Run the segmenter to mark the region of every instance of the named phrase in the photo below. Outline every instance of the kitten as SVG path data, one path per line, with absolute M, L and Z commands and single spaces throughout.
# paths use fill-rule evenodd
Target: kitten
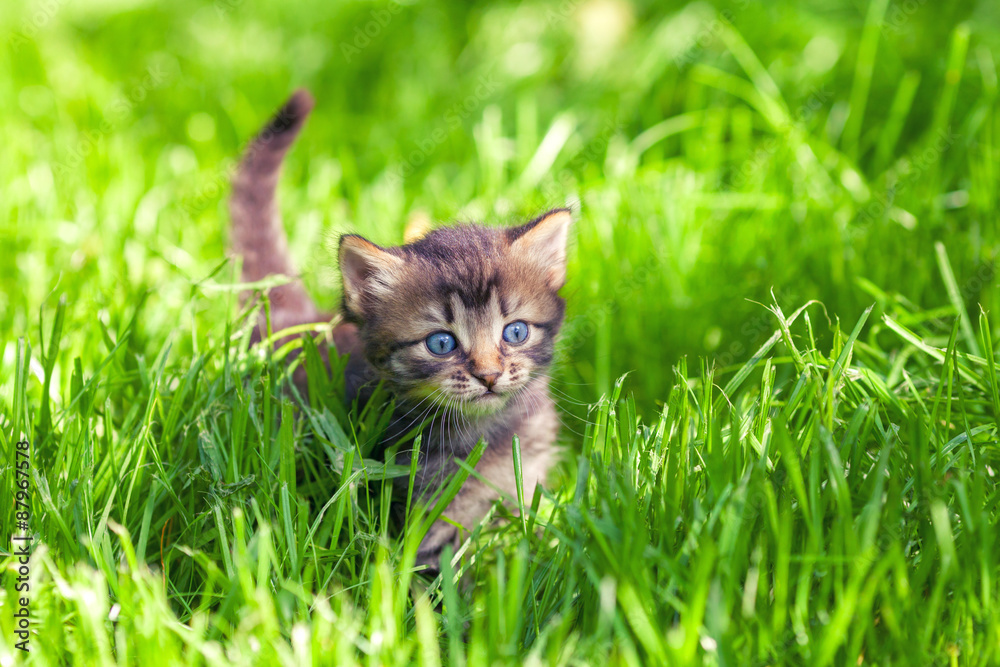
M 519 227 L 496 229 L 471 224 L 439 229 L 404 246 L 384 248 L 350 233 L 340 238 L 339 261 L 343 281 L 342 322 L 332 332 L 337 353 L 350 355 L 347 371 L 348 400 L 366 400 L 374 382 L 381 381 L 396 397 L 397 407 L 383 445 L 391 444 L 424 422 L 415 494 L 425 500 L 458 469 L 455 458 L 464 459 L 482 437 L 489 444 L 476 469 L 484 478 L 508 494 L 516 495 L 511 438 L 517 433 L 521 443 L 525 493 L 529 496 L 556 460 L 558 419 L 548 389 L 547 372 L 564 312 L 564 300 L 557 294 L 566 277 L 566 244 L 571 215 L 559 208 Z M 310 94 L 298 90 L 248 147 L 236 174 L 230 203 L 234 247 L 243 257 L 243 282 L 254 282 L 272 274 L 295 275 L 275 200 L 275 190 L 282 160 L 314 105 Z M 270 290 L 272 331 L 299 324 L 326 320 L 297 281 Z M 490 486 L 471 476 L 443 514 L 465 528 L 473 528 L 499 496 Z M 459 543 L 458 530 L 450 523 L 438 519 L 419 546 L 417 561 L 436 569 L 442 547 Z M 409 454 L 401 451 L 396 462 L 408 466 Z

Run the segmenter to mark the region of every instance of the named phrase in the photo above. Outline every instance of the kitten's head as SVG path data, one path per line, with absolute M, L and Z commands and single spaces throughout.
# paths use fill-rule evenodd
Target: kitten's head
M 531 379 L 544 372 L 552 361 L 555 338 L 564 316 L 564 300 L 557 294 L 566 277 L 566 240 L 571 217 L 568 210 L 558 209 L 522 226 L 500 229 L 466 225 L 435 230 L 420 240 L 398 247 L 382 248 L 356 235 L 347 235 L 341 238 L 339 256 L 343 282 L 343 308 L 346 318 L 359 324 L 367 359 L 398 392 L 409 399 L 424 399 L 455 406 L 466 413 L 488 414 L 505 406 Z

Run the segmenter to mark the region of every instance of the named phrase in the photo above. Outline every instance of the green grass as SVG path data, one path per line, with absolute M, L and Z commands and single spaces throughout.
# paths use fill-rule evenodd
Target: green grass
M 0 506 L 14 507 L 16 440 L 32 442 L 30 603 L 32 664 L 450 664 L 987 665 L 1000 663 L 1000 517 L 997 346 L 1000 331 L 997 72 L 1000 19 L 994 2 L 634 3 L 620 1 L 461 3 L 120 2 L 13 2 L 0 19 L 0 242 Z M 434 510 L 409 505 L 402 520 L 390 511 L 388 477 L 412 472 L 371 458 L 365 446 L 389 414 L 383 400 L 361 414 L 343 407 L 340 376 L 313 372 L 308 402 L 292 391 L 283 355 L 247 348 L 252 318 L 238 306 L 224 204 L 231 161 L 270 112 L 299 84 L 315 91 L 318 108 L 288 160 L 281 195 L 292 249 L 319 303 L 335 305 L 339 291 L 329 241 L 347 230 L 396 244 L 414 217 L 511 222 L 571 201 L 577 212 L 570 257 L 569 312 L 554 377 L 568 455 L 546 492 L 511 499 L 521 518 L 499 505 L 437 578 L 413 570 L 415 547 Z M 2 552 L 0 664 L 13 664 L 16 558 Z M 16 516 L 5 508 L 0 533 L 8 550 Z M 303 363 L 319 365 L 308 344 Z

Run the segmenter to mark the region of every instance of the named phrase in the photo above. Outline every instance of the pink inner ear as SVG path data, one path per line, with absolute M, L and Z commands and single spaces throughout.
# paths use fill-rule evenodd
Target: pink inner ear
M 342 239 L 340 251 L 340 267 L 343 280 L 344 293 L 349 306 L 353 309 L 359 308 L 362 295 L 371 289 L 373 281 L 381 280 L 386 273 L 403 261 L 401 259 L 359 236 L 346 236 Z
M 513 247 L 519 251 L 525 253 L 546 268 L 547 280 L 551 288 L 557 290 L 565 283 L 566 271 L 566 248 L 569 226 L 572 219 L 569 211 L 563 209 L 551 213 L 535 223 L 533 227 L 516 240 Z
M 566 275 L 565 267 L 557 267 L 553 266 L 548 269 L 547 278 L 548 283 L 551 288 L 557 290 L 564 286 Z
M 350 283 L 352 287 L 360 288 L 373 272 L 373 268 L 369 258 L 365 257 L 357 247 L 347 246 L 344 251 L 341 260 L 341 270 L 344 276 L 345 282 Z

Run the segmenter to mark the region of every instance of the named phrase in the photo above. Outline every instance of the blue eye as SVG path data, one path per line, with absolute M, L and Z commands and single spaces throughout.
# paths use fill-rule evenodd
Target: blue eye
M 527 324 L 521 321 L 517 321 L 507 325 L 504 329 L 502 335 L 503 339 L 509 343 L 515 344 L 519 344 L 523 342 L 527 339 L 529 330 Z
M 428 350 L 435 355 L 443 356 L 453 351 L 457 345 L 455 337 L 451 334 L 446 332 L 439 332 L 429 335 L 425 340 Z

